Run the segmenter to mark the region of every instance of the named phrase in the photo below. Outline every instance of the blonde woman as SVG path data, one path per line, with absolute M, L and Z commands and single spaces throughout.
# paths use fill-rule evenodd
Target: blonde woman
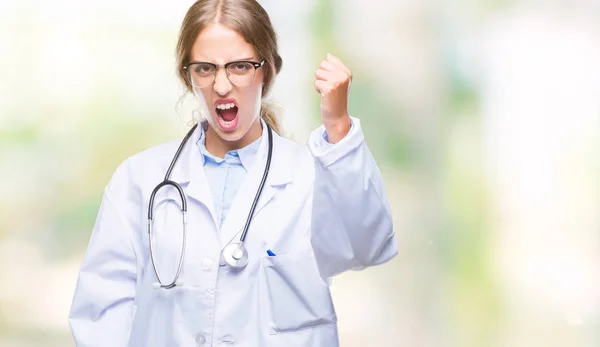
M 199 0 L 192 5 L 183 21 L 177 48 L 178 71 L 182 82 L 198 98 L 206 119 L 194 126 L 183 140 L 162 144 L 128 158 L 117 169 L 107 186 L 79 276 L 70 314 L 70 327 L 78 347 L 104 346 L 167 347 L 183 346 L 338 347 L 337 319 L 328 284 L 331 277 L 351 269 L 361 269 L 386 262 L 397 254 L 397 242 L 380 172 L 364 140 L 359 119 L 350 117 L 347 110 L 351 73 L 341 60 L 329 54 L 316 70 L 315 89 L 320 93 L 322 125 L 312 132 L 305 147 L 281 136 L 275 115 L 263 102 L 282 66 L 275 33 L 267 13 L 255 0 Z

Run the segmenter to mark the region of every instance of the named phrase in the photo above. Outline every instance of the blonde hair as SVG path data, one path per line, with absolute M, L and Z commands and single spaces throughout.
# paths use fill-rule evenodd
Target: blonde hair
M 214 23 L 218 23 L 238 32 L 248 43 L 252 45 L 259 59 L 265 61 L 262 94 L 264 100 L 273 84 L 275 76 L 280 72 L 282 65 L 282 60 L 278 53 L 277 37 L 268 15 L 262 6 L 255 0 L 198 0 L 190 7 L 183 20 L 176 49 L 178 75 L 188 91 L 193 92 L 192 87 L 183 68 L 190 63 L 192 46 L 200 32 L 207 26 Z M 260 115 L 272 129 L 280 134 L 282 130 L 278 121 L 275 109 L 262 101 Z

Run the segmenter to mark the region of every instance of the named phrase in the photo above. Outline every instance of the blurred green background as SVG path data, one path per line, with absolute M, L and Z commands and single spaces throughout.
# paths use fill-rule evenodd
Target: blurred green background
M 400 254 L 390 263 L 368 270 L 340 275 L 333 283 L 342 346 L 512 347 L 551 346 L 600 346 L 600 2 L 596 0 L 511 1 L 505 0 L 427 2 L 416 0 L 323 0 L 297 1 L 260 1 L 269 13 L 279 35 L 284 66 L 270 99 L 281 105 L 286 135 L 302 142 L 319 123 L 319 100 L 313 86 L 314 72 L 328 51 L 342 58 L 354 73 L 350 111 L 362 121 L 366 138 L 383 172 L 400 242 Z M 183 136 L 197 107 L 175 78 L 174 50 L 180 23 L 192 1 L 1 1 L 0 9 L 0 347 L 73 346 L 68 327 L 67 316 L 78 272 L 105 186 L 119 162 L 142 149 Z

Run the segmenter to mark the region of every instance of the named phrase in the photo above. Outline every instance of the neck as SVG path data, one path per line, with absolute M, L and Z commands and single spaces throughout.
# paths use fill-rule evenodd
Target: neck
M 243 148 L 252 143 L 262 135 L 262 125 L 260 119 L 262 118 L 257 118 L 257 120 L 251 125 L 249 130 L 238 141 L 227 141 L 220 137 L 210 125 L 208 127 L 206 132 L 205 143 L 206 148 L 211 154 L 223 159 L 228 151 L 229 151 Z

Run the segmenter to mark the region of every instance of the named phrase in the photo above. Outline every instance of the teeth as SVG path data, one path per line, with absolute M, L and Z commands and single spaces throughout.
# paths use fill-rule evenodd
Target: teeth
M 225 126 L 225 127 L 229 127 L 236 121 L 234 120 L 230 121 L 226 121 L 223 119 L 219 117 L 219 122 Z
M 233 103 L 229 103 L 225 104 L 221 104 L 217 105 L 217 107 L 215 108 L 223 110 L 232 108 L 236 105 Z

